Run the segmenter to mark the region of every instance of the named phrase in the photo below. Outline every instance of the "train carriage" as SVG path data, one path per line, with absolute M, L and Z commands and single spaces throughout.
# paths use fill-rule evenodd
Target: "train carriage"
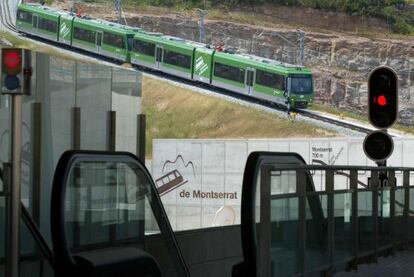
M 166 73 L 180 77 L 188 79 L 192 79 L 193 58 L 194 54 L 195 46 L 187 43 L 185 40 L 176 37 L 164 36 L 161 44 L 156 47 L 162 48 L 162 61 L 160 64 L 160 70 Z
M 132 45 L 131 50 L 131 63 L 135 65 L 141 66 L 153 69 L 159 69 L 159 62 L 161 61 L 162 53 L 156 49 L 157 44 L 159 44 L 161 40 L 159 36 L 152 36 L 145 34 L 135 34 Z
M 193 67 L 193 59 L 195 48 L 193 44 L 179 38 L 168 36 L 149 36 L 145 34 L 135 34 L 131 52 L 131 63 L 136 65 L 143 66 L 162 71 L 169 74 L 188 79 L 192 79 Z
M 214 53 L 213 66 L 213 71 L 211 83 L 214 86 L 220 87 L 235 92 L 245 94 L 249 94 L 249 88 L 246 82 L 246 74 L 247 70 L 250 66 L 247 60 L 242 59 L 241 60 L 239 56 L 231 54 L 219 52 Z
M 134 28 L 102 20 L 85 17 L 78 17 L 71 13 L 57 10 L 36 4 L 20 4 L 18 8 L 16 25 L 20 31 L 78 48 L 123 62 L 130 62 L 135 65 L 157 70 L 186 79 L 205 83 L 237 93 L 296 108 L 305 108 L 312 104 L 314 96 L 312 74 L 310 69 L 295 65 L 287 64 L 251 55 L 217 51 L 207 45 L 157 33 L 148 33 L 139 28 Z
M 16 28 L 20 31 L 36 36 L 57 42 L 58 41 L 59 23 L 59 19 L 60 15 L 57 11 L 51 8 L 44 6 L 33 4 L 29 5 L 19 5 L 16 18 Z
M 251 55 L 234 54 L 230 53 L 216 52 L 214 58 L 212 80 L 212 86 L 221 87 L 234 92 L 269 101 L 297 108 L 304 108 L 313 102 L 313 94 L 312 75 L 309 69 L 299 66 L 287 64 Z
M 99 54 L 124 62 L 130 62 L 130 56 L 129 52 L 135 32 L 127 28 L 123 28 L 118 24 L 94 19 L 82 18 L 75 18 L 73 22 L 72 35 L 72 46 L 91 52 Z

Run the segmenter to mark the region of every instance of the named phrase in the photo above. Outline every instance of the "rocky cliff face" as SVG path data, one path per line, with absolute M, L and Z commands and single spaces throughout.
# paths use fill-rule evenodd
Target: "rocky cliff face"
M 304 41 L 304 61 L 306 65 L 312 67 L 314 72 L 316 97 L 318 102 L 348 109 L 355 112 L 365 113 L 367 103 L 367 88 L 366 81 L 369 73 L 376 65 L 389 65 L 397 71 L 400 79 L 400 123 L 408 125 L 414 124 L 414 93 L 412 68 L 414 68 L 414 39 L 407 40 L 387 39 L 372 39 L 339 33 L 307 32 Z M 278 29 L 239 24 L 223 21 L 205 20 L 205 42 L 213 45 L 222 42 L 228 47 L 233 47 L 245 52 L 290 63 L 299 63 L 300 51 L 299 46 L 300 32 L 295 29 Z M 131 15 L 127 16 L 127 21 L 129 25 L 139 26 L 147 30 L 155 31 L 188 39 L 198 41 L 199 37 L 198 20 L 179 16 Z

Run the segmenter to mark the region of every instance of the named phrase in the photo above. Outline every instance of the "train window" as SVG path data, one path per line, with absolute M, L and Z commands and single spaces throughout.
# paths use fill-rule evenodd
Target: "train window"
M 245 69 L 240 68 L 232 66 L 226 65 L 216 62 L 215 61 L 214 70 L 214 75 L 221 78 L 230 80 L 235 82 L 244 83 L 245 77 Z
M 17 13 L 17 16 L 18 20 L 26 22 L 31 24 L 32 22 L 32 13 L 24 11 L 19 10 Z
M 39 17 L 38 26 L 38 28 L 49 32 L 56 33 L 57 31 L 57 22 L 56 22 L 52 20 L 47 19 Z
M 291 80 L 291 92 L 296 93 L 308 94 L 312 93 L 312 78 L 310 77 L 292 77 Z
M 177 66 L 184 68 L 191 68 L 191 56 L 186 55 L 175 52 L 174 51 L 164 50 L 164 57 L 163 62 L 169 64 Z
M 284 76 L 260 70 L 256 70 L 256 84 L 273 88 L 281 90 L 285 90 L 285 78 Z
M 125 48 L 125 41 L 123 36 L 121 35 L 114 34 L 105 32 L 103 36 L 103 43 L 114 47 L 121 48 Z
M 136 52 L 151 56 L 154 56 L 155 54 L 155 44 L 152 43 L 139 40 L 134 40 L 133 47 L 133 51 Z
M 73 35 L 75 39 L 81 40 L 87 42 L 95 44 L 95 34 L 96 32 L 84 29 L 78 27 L 74 27 L 74 31 Z

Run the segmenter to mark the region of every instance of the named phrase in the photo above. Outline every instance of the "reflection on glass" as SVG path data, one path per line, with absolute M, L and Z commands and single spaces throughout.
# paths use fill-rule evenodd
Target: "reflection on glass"
M 290 198 L 288 199 L 272 200 L 271 203 L 271 268 L 272 276 L 292 276 L 297 270 L 296 260 L 297 250 L 298 217 L 298 198 Z
M 105 149 L 107 144 L 107 123 L 106 119 L 108 113 L 111 109 L 111 85 L 112 81 L 111 76 L 111 68 L 99 65 L 77 64 L 77 84 L 76 105 L 81 108 L 81 117 L 88 120 L 82 120 L 81 129 L 81 144 L 83 149 L 96 150 Z
M 394 204 L 395 210 L 395 216 L 394 218 L 395 226 L 404 226 L 405 222 L 403 217 L 404 213 L 404 202 L 405 204 L 404 195 L 405 193 L 403 188 L 397 188 L 395 191 L 395 206 Z M 400 241 L 404 240 L 406 232 L 406 228 L 394 228 L 395 236 L 394 235 L 395 241 Z
M 327 213 L 327 195 L 308 195 L 308 197 L 319 198 L 319 201 L 307 202 L 306 208 L 307 212 L 306 221 L 306 239 L 305 262 L 305 270 L 308 271 L 312 270 L 329 263 L 328 248 L 328 236 Z M 323 213 L 321 214 L 314 214 L 316 209 L 310 205 L 317 205 L 322 207 Z
M 387 245 L 391 242 L 391 229 L 390 212 L 391 214 L 390 207 L 390 192 L 389 188 L 379 189 L 378 198 L 378 243 L 379 247 Z
M 272 171 L 271 174 L 271 194 L 273 195 L 291 193 L 295 193 L 296 191 L 296 172 L 294 171 Z
M 372 199 L 373 195 L 372 191 L 360 191 L 358 194 L 358 217 L 359 223 L 358 221 L 359 233 L 359 251 L 364 252 L 374 250 L 375 245 L 374 242 L 375 235 L 374 232 L 374 222 L 372 206 Z
M 339 193 L 334 195 L 334 261 L 340 261 L 347 258 L 352 257 L 353 253 L 352 242 L 351 215 L 352 214 L 351 207 L 351 200 L 352 198 L 351 193 Z
M 5 228 L 6 224 L 5 219 L 6 221 L 5 214 L 5 198 L 4 196 L 0 196 L 0 238 L 4 238 L 5 236 Z M 0 239 L 0 277 L 4 277 L 5 275 L 5 271 L 4 273 L 5 267 L 5 241 L 4 239 Z
M 52 271 L 53 272 L 51 264 L 48 259 L 44 256 L 42 251 L 39 251 L 39 248 L 36 247 L 36 243 L 25 223 L 21 219 L 20 224 L 21 228 L 20 239 L 20 263 L 19 265 L 20 269 L 20 273 L 19 277 L 53 277 Z
M 410 188 L 409 190 L 410 196 L 409 209 L 409 213 L 408 226 L 409 230 L 408 233 L 409 239 L 414 239 L 414 188 Z
M 136 247 L 146 251 L 154 256 L 161 264 L 161 271 L 162 267 L 172 269 L 170 257 L 165 257 L 165 253 L 159 251 L 160 247 L 165 249 L 169 248 L 159 235 L 160 231 L 155 214 L 160 212 L 157 208 L 148 178 L 137 164 L 129 162 L 95 161 L 82 161 L 75 164 L 70 170 L 65 199 L 65 221 L 68 243 L 73 253 L 83 252 L 87 249 L 99 249 L 126 245 Z M 173 274 L 167 276 L 177 276 Z
M 73 246 L 81 246 L 92 245 L 101 243 L 110 244 L 116 244 L 119 239 L 142 239 L 145 230 L 152 233 L 157 232 L 158 228 L 154 226 L 153 217 L 151 211 L 148 207 L 148 201 L 145 196 L 146 192 L 146 187 L 134 172 L 135 168 L 131 168 L 128 164 L 117 164 L 93 162 L 83 162 L 75 166 L 72 171 L 72 181 L 69 192 L 66 198 L 66 206 L 67 218 L 72 219 L 67 222 L 67 226 L 71 225 L 74 228 L 68 228 L 72 233 L 72 240 Z

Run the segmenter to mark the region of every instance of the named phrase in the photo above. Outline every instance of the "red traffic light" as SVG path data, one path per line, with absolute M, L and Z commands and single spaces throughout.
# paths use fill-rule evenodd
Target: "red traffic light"
M 2 52 L 2 57 L 3 69 L 5 73 L 14 75 L 18 74 L 21 70 L 22 64 L 22 53 L 21 49 L 4 49 Z
M 386 106 L 387 104 L 387 99 L 384 95 L 380 95 L 377 100 L 378 105 L 382 106 Z
M 0 66 L 1 64 L 0 81 L 0 89 L 2 94 L 30 94 L 30 86 L 31 58 L 31 51 L 25 50 L 18 48 L 0 48 L 1 55 Z
M 3 58 L 4 58 L 4 62 L 6 66 L 10 68 L 14 68 L 20 65 L 21 61 L 20 53 L 13 51 L 6 51 L 6 52 Z
M 396 73 L 390 68 L 385 66 L 381 66 L 374 69 L 369 76 L 368 81 L 368 113 L 369 119 L 373 126 L 380 129 L 385 129 L 391 127 L 397 119 L 398 115 L 398 78 Z

